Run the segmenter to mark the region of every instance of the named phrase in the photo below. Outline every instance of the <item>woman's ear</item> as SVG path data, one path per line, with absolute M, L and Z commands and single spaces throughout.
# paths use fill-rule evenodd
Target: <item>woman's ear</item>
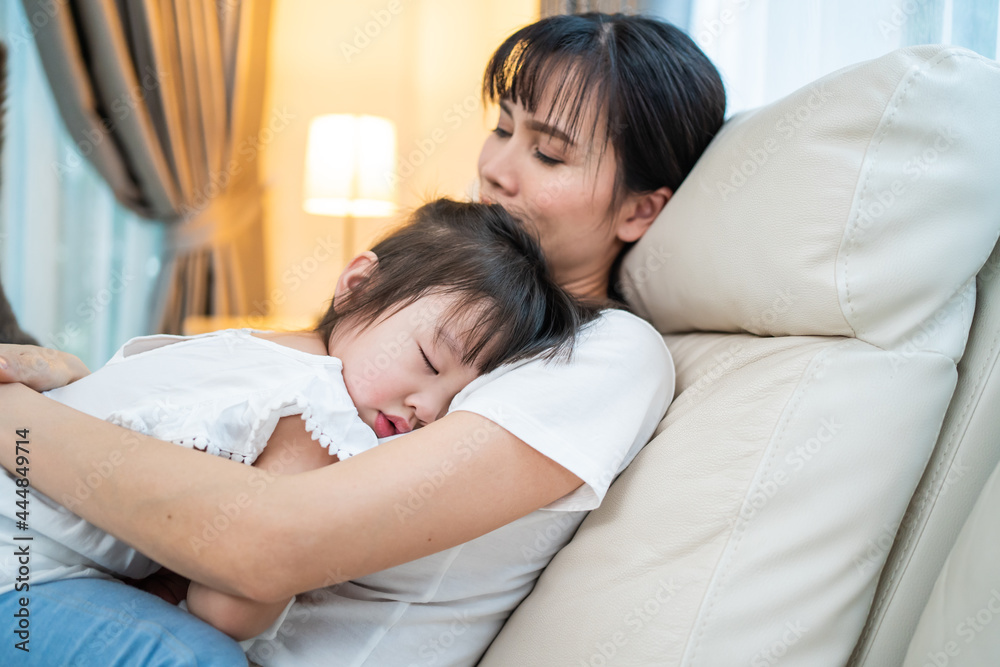
M 364 251 L 351 260 L 339 276 L 335 289 L 334 306 L 336 308 L 348 292 L 364 281 L 378 262 L 377 256 L 372 251 Z
M 616 231 L 617 237 L 626 244 L 639 240 L 651 226 L 673 194 L 671 189 L 665 186 L 648 193 L 630 195 L 624 207 L 624 217 L 618 225 Z

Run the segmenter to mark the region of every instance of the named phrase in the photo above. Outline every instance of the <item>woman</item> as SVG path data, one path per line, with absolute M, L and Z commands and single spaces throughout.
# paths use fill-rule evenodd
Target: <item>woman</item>
M 647 441 L 672 397 L 672 367 L 662 340 L 649 325 L 622 311 L 608 310 L 579 336 L 572 361 L 565 363 L 530 362 L 500 369 L 474 382 L 455 399 L 448 415 L 420 430 L 323 470 L 271 478 L 260 493 L 248 498 L 253 481 L 247 471 L 224 460 L 192 460 L 193 454 L 73 413 L 18 385 L 0 386 L 0 434 L 30 428 L 30 483 L 56 499 L 74 502 L 74 511 L 175 571 L 217 589 L 266 602 L 323 587 L 299 597 L 275 638 L 256 642 L 247 655 L 264 664 L 473 664 L 554 553 L 570 538 L 587 511 L 598 505 L 611 481 Z M 485 70 L 483 98 L 500 106 L 499 122 L 480 155 L 481 198 L 507 207 L 537 232 L 557 280 L 576 295 L 593 300 L 613 299 L 617 265 L 623 251 L 646 231 L 722 124 L 725 102 L 719 74 L 691 40 L 674 28 L 647 18 L 597 15 L 553 17 L 524 28 L 502 44 Z M 81 371 L 61 356 L 50 360 L 30 348 L 6 371 L 9 380 L 30 379 L 36 388 L 59 384 Z M 132 615 L 153 626 L 179 623 L 172 608 L 155 600 Z M 169 629 L 193 655 L 225 643 L 184 629 Z M 66 619 L 62 635 L 93 637 L 113 622 Z M 137 604 L 142 594 L 110 582 L 106 606 Z M 94 590 L 57 592 L 52 603 L 60 613 Z M 17 466 L 14 446 L 0 446 L 0 463 L 9 470 Z M 131 626 L 112 641 L 117 651 L 139 633 Z M 78 485 L 98 468 L 111 471 L 78 493 Z M 308 534 L 295 523 L 304 517 L 325 530 Z M 56 369 L 31 374 L 36 359 Z M 12 602 L 0 599 L 0 614 L 17 611 Z M 14 348 L 0 348 L 0 355 L 13 362 Z

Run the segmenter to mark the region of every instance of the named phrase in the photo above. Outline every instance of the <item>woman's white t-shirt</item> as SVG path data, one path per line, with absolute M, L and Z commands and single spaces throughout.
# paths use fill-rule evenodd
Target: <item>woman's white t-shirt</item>
M 510 613 L 530 591 L 542 569 L 573 534 L 588 511 L 599 505 L 612 481 L 647 442 L 673 398 L 675 369 L 662 337 L 646 322 L 624 311 L 606 311 L 579 334 L 570 362 L 535 360 L 499 369 L 473 382 L 454 399 L 449 411 L 470 411 L 486 417 L 583 479 L 584 485 L 550 505 L 465 544 L 352 581 L 298 596 L 273 638 L 256 640 L 248 651 L 249 658 L 266 667 L 327 665 L 385 667 L 409 665 L 473 665 L 482 655 Z M 409 508 L 398 508 L 404 521 L 407 509 L 419 510 L 419 488 Z M 468 450 L 473 455 L 474 439 Z

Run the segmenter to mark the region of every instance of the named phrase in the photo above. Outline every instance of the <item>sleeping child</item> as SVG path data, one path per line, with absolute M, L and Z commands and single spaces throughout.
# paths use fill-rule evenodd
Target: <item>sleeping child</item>
M 296 474 L 358 455 L 377 445 L 379 439 L 408 432 L 443 416 L 455 395 L 473 379 L 504 364 L 541 355 L 569 354 L 576 330 L 597 312 L 576 302 L 552 281 L 538 245 L 500 206 L 439 200 L 420 207 L 405 224 L 372 249 L 354 258 L 341 274 L 329 309 L 315 330 L 287 333 L 229 330 L 196 336 L 149 336 L 129 340 L 101 370 L 47 395 L 81 411 L 156 438 L 262 468 L 259 483 L 266 486 L 269 470 Z M 94 473 L 81 480 L 76 492 L 55 501 L 32 489 L 30 526 L 19 529 L 14 503 L 0 503 L 0 595 L 18 593 L 16 546 L 31 536 L 31 584 L 74 577 L 143 579 L 160 569 L 158 564 L 70 512 L 104 478 L 115 473 L 115 460 L 94 463 Z M 291 602 L 259 603 L 191 583 L 186 594 L 189 611 L 237 639 L 248 639 L 275 625 Z M 191 538 L 191 549 L 202 548 L 225 527 L 226 515 L 220 509 L 220 523 Z M 26 484 L 5 471 L 0 477 L 0 494 L 12 498 Z M 306 430 L 316 445 L 303 448 L 292 435 Z M 233 502 L 252 502 L 255 490 L 251 484 L 246 497 Z

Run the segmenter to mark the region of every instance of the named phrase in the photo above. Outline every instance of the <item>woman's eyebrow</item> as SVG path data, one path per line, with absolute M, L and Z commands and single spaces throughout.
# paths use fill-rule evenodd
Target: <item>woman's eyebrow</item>
M 574 143 L 571 137 L 565 132 L 559 128 L 534 119 L 530 119 L 525 123 L 529 128 L 537 132 L 548 135 L 563 142 L 568 146 L 572 147 Z
M 574 146 L 574 142 L 570 136 L 564 131 L 559 128 L 533 118 L 526 121 L 526 125 L 532 130 L 552 137 L 561 141 L 570 147 Z M 500 100 L 499 105 L 504 112 L 509 116 L 513 117 L 509 104 L 506 100 Z

